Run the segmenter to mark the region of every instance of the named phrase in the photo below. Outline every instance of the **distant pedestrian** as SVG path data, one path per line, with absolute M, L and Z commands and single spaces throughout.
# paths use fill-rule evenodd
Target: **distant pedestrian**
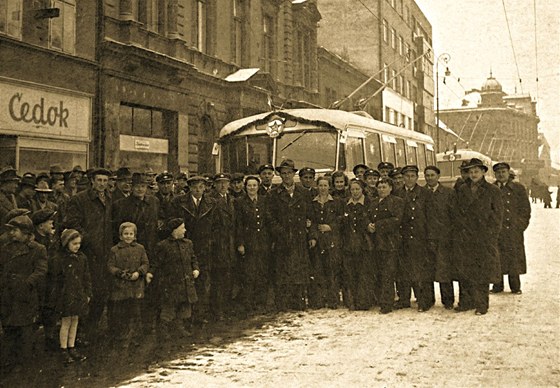
M 61 317 L 61 323 L 59 339 L 63 357 L 66 363 L 71 363 L 75 361 L 83 361 L 86 357 L 75 348 L 79 318 L 88 315 L 88 305 L 92 296 L 91 280 L 87 258 L 80 250 L 82 238 L 79 232 L 73 229 L 65 229 L 61 235 L 61 248 L 53 261 L 53 274 L 56 284 L 56 309 Z

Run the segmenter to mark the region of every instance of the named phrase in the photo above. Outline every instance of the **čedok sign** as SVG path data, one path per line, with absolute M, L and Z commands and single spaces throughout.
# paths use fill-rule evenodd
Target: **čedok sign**
M 0 132 L 5 133 L 14 133 L 20 135 L 69 139 L 89 141 L 91 122 L 91 98 L 79 95 L 64 94 L 54 90 L 33 87 L 16 83 L 4 82 L 0 78 Z

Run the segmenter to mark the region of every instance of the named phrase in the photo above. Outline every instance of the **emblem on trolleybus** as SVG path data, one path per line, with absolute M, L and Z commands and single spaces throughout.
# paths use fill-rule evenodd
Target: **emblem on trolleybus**
M 274 119 L 269 122 L 266 129 L 268 135 L 272 138 L 278 137 L 283 131 L 284 129 L 284 124 L 283 120 L 279 119 Z

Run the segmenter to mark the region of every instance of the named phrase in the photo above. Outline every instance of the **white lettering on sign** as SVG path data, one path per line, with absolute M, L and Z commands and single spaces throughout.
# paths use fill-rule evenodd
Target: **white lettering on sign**
M 135 139 L 134 144 L 134 148 L 137 150 L 142 150 L 146 151 L 150 150 L 150 142 L 149 140 L 139 139 Z

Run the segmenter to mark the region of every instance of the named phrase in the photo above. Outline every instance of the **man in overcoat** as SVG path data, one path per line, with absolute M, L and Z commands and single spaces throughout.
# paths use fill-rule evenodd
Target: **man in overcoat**
M 33 235 L 34 229 L 32 220 L 26 215 L 20 215 L 11 219 L 6 225 L 9 230 L 9 241 L 0 248 L 0 321 L 3 327 L 5 335 L 1 350 L 1 368 L 7 367 L 9 363 L 17 363 L 21 364 L 29 361 L 32 356 L 33 334 L 33 324 L 36 320 L 39 312 L 39 292 L 47 271 L 47 253 L 45 247 L 34 241 Z
M 463 224 L 459 229 L 462 233 L 460 240 L 466 245 L 464 251 L 468 253 L 463 255 L 460 271 L 463 281 L 465 296 L 469 298 L 472 303 L 464 303 L 460 300 L 459 312 L 474 308 L 477 315 L 483 315 L 487 313 L 489 306 L 489 283 L 498 283 L 501 278 L 500 261 L 498 247 L 498 237 L 502 228 L 503 210 L 502 196 L 499 187 L 486 181 L 484 175 L 488 169 L 481 160 L 473 157 L 465 168 L 469 171 L 469 180 L 458 189 L 458 213 L 457 220 Z
M 305 298 L 306 288 L 309 282 L 310 270 L 310 264 L 308 248 L 313 248 L 316 243 L 316 229 L 311 226 L 308 231 L 307 221 L 311 219 L 311 199 L 304 189 L 294 184 L 294 176 L 297 170 L 293 161 L 286 158 L 277 168 L 283 183 L 269 193 L 269 216 L 274 246 L 275 268 L 275 293 L 277 301 L 277 308 L 281 311 L 292 309 L 299 310 L 305 309 Z
M 531 209 L 528 195 L 525 187 L 521 184 L 513 181 L 510 175 L 511 170 L 509 164 L 502 162 L 494 165 L 493 168 L 496 178 L 495 184 L 500 188 L 504 207 L 504 215 L 502 227 L 499 238 L 499 245 L 501 269 L 501 273 L 508 276 L 508 282 L 511 292 L 515 294 L 521 294 L 520 274 L 526 274 L 526 260 L 523 234 L 528 226 L 531 215 Z M 504 288 L 503 280 L 494 284 L 491 292 L 496 293 L 502 292 Z
M 84 326 L 86 336 L 92 338 L 98 334 L 98 326 L 109 296 L 109 275 L 107 269 L 107 262 L 113 242 L 112 227 L 112 199 L 107 187 L 111 172 L 103 168 L 96 168 L 91 171 L 90 175 L 91 187 L 78 193 L 70 199 L 63 224 L 65 228 L 78 230 L 82 236 L 82 252 L 87 256 L 92 282 L 92 291 L 93 295 L 89 305 L 89 313 Z
M 433 214 L 432 221 L 433 232 L 429 241 L 429 254 L 434 255 L 435 267 L 435 280 L 439 282 L 441 300 L 446 310 L 452 310 L 454 305 L 454 296 L 453 281 L 456 276 L 455 273 L 453 259 L 453 253 L 451 240 L 453 213 L 453 208 L 455 196 L 454 190 L 439 184 L 440 170 L 437 166 L 427 166 L 424 170 L 424 175 L 427 183 L 425 187 L 432 192 L 432 205 L 429 211 Z
M 235 222 L 234 197 L 229 193 L 230 179 L 229 174 L 219 173 L 214 178 L 214 191 L 211 195 L 215 203 L 214 216 L 214 224 L 210 238 L 213 238 L 213 249 L 212 264 L 210 272 L 211 290 L 211 308 L 215 319 L 220 321 L 224 319 L 224 314 L 226 309 L 231 311 L 233 279 L 233 274 L 236 256 L 234 238 L 235 240 Z M 230 306 L 226 306 L 229 302 Z
M 212 264 L 213 245 L 214 241 L 212 237 L 214 224 L 214 212 L 215 204 L 214 200 L 205 194 L 206 186 L 206 178 L 199 176 L 193 176 L 188 179 L 189 193 L 179 195 L 172 201 L 175 216 L 183 219 L 186 227 L 186 238 L 193 242 L 194 254 L 196 255 L 200 269 L 200 275 L 195 284 L 198 297 L 198 304 L 196 305 L 193 317 L 198 322 L 203 323 L 207 320 L 209 312 L 210 282 L 209 272 Z
M 0 220 L 4 220 L 8 212 L 11 210 L 18 208 L 18 207 L 15 195 L 18 185 L 20 181 L 20 177 L 17 174 L 15 169 L 11 168 L 7 168 L 0 172 Z M 0 233 L 6 230 L 4 224 L 0 224 Z
M 428 253 L 428 241 L 433 238 L 434 229 L 433 214 L 430 210 L 433 205 L 432 193 L 427 189 L 417 184 L 419 168 L 414 165 L 403 166 L 401 172 L 404 178 L 404 188 L 396 191 L 396 195 L 404 199 L 404 212 L 401 225 L 401 231 L 403 250 L 399 260 L 397 290 L 399 298 L 396 308 L 410 307 L 411 287 L 413 287 L 418 303 L 418 312 L 428 311 L 434 305 L 434 294 L 435 262 L 434 257 Z

